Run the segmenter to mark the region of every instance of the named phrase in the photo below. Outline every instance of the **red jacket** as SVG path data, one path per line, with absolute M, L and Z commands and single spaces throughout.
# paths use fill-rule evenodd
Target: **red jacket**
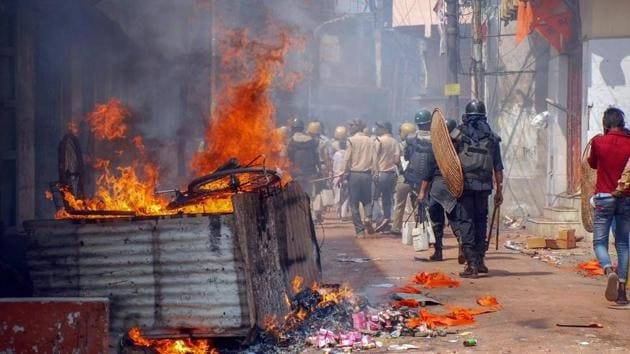
M 588 162 L 591 167 L 597 170 L 596 193 L 612 193 L 616 188 L 625 166 L 630 156 L 630 136 L 622 131 L 612 131 L 604 135 L 594 138 L 591 145 L 590 155 L 588 158 Z

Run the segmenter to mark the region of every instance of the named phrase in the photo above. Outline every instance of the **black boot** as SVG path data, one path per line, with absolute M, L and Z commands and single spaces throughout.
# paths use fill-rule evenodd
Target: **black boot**
M 626 283 L 624 282 L 619 282 L 618 287 L 618 295 L 616 300 L 616 304 L 621 305 L 625 305 L 629 303 L 627 298 L 626 291 Z
M 434 254 L 429 257 L 429 261 L 441 261 L 443 260 L 442 249 L 435 248 Z
M 466 278 L 477 279 L 479 271 L 478 265 L 478 261 L 475 252 L 470 248 L 463 248 L 463 253 L 466 259 L 467 264 L 463 272 L 459 274 L 461 278 Z
M 461 266 L 462 265 L 466 263 L 466 259 L 463 253 L 461 245 L 459 248 L 458 255 L 458 262 Z
M 484 261 L 484 257 L 480 257 L 479 260 L 478 268 L 478 272 L 482 274 L 487 274 L 489 271 Z

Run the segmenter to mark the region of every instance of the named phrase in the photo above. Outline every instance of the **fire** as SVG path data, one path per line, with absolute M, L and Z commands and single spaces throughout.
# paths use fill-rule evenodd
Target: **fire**
M 352 289 L 348 284 L 344 284 L 337 288 L 320 287 L 315 281 L 312 287 L 313 290 L 318 291 L 322 298 L 317 307 L 322 307 L 332 303 L 338 304 L 344 301 L 352 298 L 354 294 Z
M 158 339 L 154 340 L 143 337 L 139 328 L 133 327 L 128 332 L 128 336 L 134 344 L 134 345 L 153 349 L 156 353 L 161 354 L 218 354 L 219 352 L 216 348 L 212 348 L 208 340 L 202 339 L 196 340 L 187 338 L 185 339 Z
M 291 283 L 292 285 L 294 295 L 295 294 L 299 292 L 302 288 L 304 280 L 304 278 L 298 275 L 299 276 L 295 276 Z
M 327 285 L 325 286 L 314 282 L 310 288 L 303 288 L 304 277 L 296 276 L 291 283 L 294 292 L 295 298 L 299 298 L 302 292 L 305 292 L 308 298 L 314 293 L 316 296 L 317 304 L 308 302 L 308 305 L 300 304 L 294 306 L 291 301 L 285 293 L 285 301 L 291 311 L 281 320 L 274 316 L 268 316 L 263 321 L 263 327 L 266 333 L 272 334 L 279 341 L 285 339 L 286 334 L 298 327 L 304 321 L 314 312 L 318 309 L 327 307 L 336 304 L 340 304 L 346 301 L 350 301 L 354 295 L 352 290 L 348 285 L 334 286 Z
M 194 156 L 192 163 L 193 170 L 200 174 L 206 174 L 216 169 L 223 162 L 234 157 L 241 161 L 250 161 L 261 155 L 265 156 L 267 165 L 286 170 L 289 164 L 287 158 L 283 153 L 285 141 L 276 129 L 275 110 L 270 94 L 275 78 L 281 74 L 285 56 L 292 47 L 299 45 L 299 41 L 290 35 L 288 30 L 274 28 L 265 40 L 252 39 L 247 30 L 239 30 L 229 31 L 225 39 L 220 42 L 219 47 L 222 54 L 222 72 L 228 73 L 221 78 L 224 86 L 216 100 L 216 106 L 213 111 L 211 120 L 205 136 L 205 148 Z M 295 76 L 291 75 L 290 79 L 295 81 Z
M 90 129 L 97 139 L 110 141 L 124 138 L 127 132 L 128 126 L 124 120 L 130 116 L 130 111 L 117 99 L 113 98 L 104 104 L 98 104 L 92 113 L 89 114 L 86 120 L 90 127 Z
M 272 170 L 286 171 L 289 165 L 286 155 L 285 139 L 275 125 L 275 108 L 271 98 L 271 91 L 276 81 L 280 81 L 279 89 L 292 89 L 301 78 L 299 73 L 283 73 L 285 57 L 290 49 L 304 45 L 302 40 L 290 34 L 290 30 L 273 25 L 266 36 L 257 33 L 255 40 L 246 30 L 228 31 L 225 39 L 220 41 L 222 86 L 215 101 L 211 120 L 206 131 L 204 148 L 193 156 L 192 168 L 199 176 L 211 173 L 232 157 L 245 164 L 263 155 L 265 166 Z M 127 211 L 135 215 L 166 215 L 180 212 L 189 213 L 228 213 L 233 211 L 231 192 L 198 201 L 196 205 L 174 210 L 167 210 L 168 196 L 155 196 L 159 175 L 159 166 L 148 159 L 143 137 L 131 133 L 131 110 L 118 99 L 112 97 L 108 102 L 98 105 L 85 119 L 90 132 L 98 142 L 114 142 L 110 150 L 114 150 L 110 158 L 93 157 L 97 173 L 95 194 L 91 199 L 79 200 L 68 190 L 62 190 L 66 205 L 80 211 Z M 55 217 L 87 217 L 72 215 L 68 211 L 59 210 Z M 78 125 L 74 124 L 68 128 L 78 134 Z M 291 177 L 284 172 L 282 176 L 284 183 Z M 214 184 L 228 184 L 225 179 Z M 206 190 L 217 185 L 203 186 Z

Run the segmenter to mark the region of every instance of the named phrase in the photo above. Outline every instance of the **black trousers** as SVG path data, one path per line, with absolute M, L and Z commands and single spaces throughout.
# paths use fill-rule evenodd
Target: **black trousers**
M 430 198 L 428 204 L 428 209 L 430 217 L 435 238 L 435 250 L 442 250 L 443 246 L 443 238 L 445 222 L 445 213 L 444 209 L 441 204 L 437 202 L 434 198 Z
M 491 191 L 479 191 L 465 190 L 461 197 L 459 198 L 456 206 L 448 216 L 453 230 L 459 238 L 462 248 L 473 250 L 477 257 L 483 258 L 487 249 L 486 232 L 487 234 L 488 201 Z

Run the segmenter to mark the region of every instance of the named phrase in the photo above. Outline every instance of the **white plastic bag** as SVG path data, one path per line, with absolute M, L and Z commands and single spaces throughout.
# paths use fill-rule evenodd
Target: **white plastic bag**
M 402 234 L 402 243 L 409 246 L 413 244 L 413 237 L 412 233 L 416 223 L 414 222 L 404 222 L 403 225 L 401 232 Z

